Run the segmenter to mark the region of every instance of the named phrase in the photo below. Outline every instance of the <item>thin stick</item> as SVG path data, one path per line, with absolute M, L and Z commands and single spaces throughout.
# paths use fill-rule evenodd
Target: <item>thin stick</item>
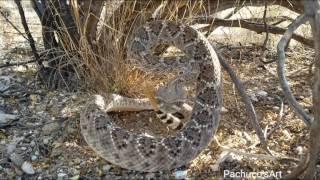
M 282 122 L 282 120 L 284 116 L 284 104 L 282 100 L 281 101 L 280 110 L 278 116 L 276 124 L 270 131 L 266 133 L 265 137 L 267 138 L 265 139 L 269 139 L 272 134 L 279 128 Z
M 3 17 L 16 31 L 23 37 L 27 40 L 29 40 L 19 29 L 15 26 L 5 14 L 5 13 L 0 10 L 0 13 Z
M 15 0 L 15 2 L 18 8 L 22 24 L 24 28 L 26 35 L 27 33 L 28 41 L 29 43 L 32 51 L 35 57 L 35 59 L 37 63 L 39 70 L 43 70 L 44 68 L 42 61 L 42 60 L 39 55 L 36 48 L 35 43 L 35 42 L 30 31 L 27 23 L 26 20 L 25 16 L 24 11 L 21 4 L 21 0 Z M 44 77 L 43 79 L 41 72 L 39 75 L 41 81 L 44 82 Z
M 291 38 L 294 31 L 302 24 L 306 22 L 308 18 L 304 13 L 303 15 L 301 15 L 294 21 L 289 25 L 288 29 L 284 34 L 278 44 L 277 49 L 278 53 L 277 70 L 280 83 L 285 96 L 291 106 L 303 120 L 306 124 L 306 125 L 310 126 L 312 121 L 312 119 L 306 113 L 298 103 L 292 94 L 291 90 L 290 89 L 289 84 L 286 78 L 285 73 L 285 48 Z
M 210 24 L 215 26 L 234 27 L 239 27 L 254 31 L 258 33 L 260 33 L 265 32 L 265 28 L 263 24 L 259 23 L 250 22 L 242 19 L 234 20 L 227 20 L 218 18 L 208 17 L 195 17 L 193 21 L 194 23 L 205 24 Z M 313 40 L 309 39 L 306 38 L 300 35 L 293 33 L 292 38 L 301 43 L 309 47 L 313 48 L 314 44 L 313 45 Z M 273 34 L 283 34 L 286 30 L 286 29 L 275 26 L 269 25 L 268 28 L 269 32 Z M 204 27 L 207 28 L 209 27 Z
M 263 132 L 259 124 L 255 109 L 248 95 L 246 94 L 245 89 L 243 84 L 231 67 L 226 61 L 223 56 L 218 53 L 220 63 L 224 69 L 225 69 L 231 78 L 235 85 L 242 99 L 245 104 L 246 111 L 248 116 L 250 117 L 251 123 L 255 130 L 260 140 L 260 141 L 264 147 L 264 148 L 268 153 L 269 151 L 266 146 L 266 140 L 264 136 Z
M 264 49 L 266 49 L 267 44 L 269 37 L 269 32 L 268 25 L 266 21 L 267 10 L 267 6 L 268 4 L 266 0 L 265 1 L 265 7 L 263 17 L 263 21 L 266 34 L 265 39 L 263 45 Z

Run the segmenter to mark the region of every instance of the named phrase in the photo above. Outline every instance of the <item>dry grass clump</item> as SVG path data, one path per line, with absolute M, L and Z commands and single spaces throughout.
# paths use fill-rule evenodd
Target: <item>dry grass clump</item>
M 83 14 L 75 4 L 72 3 L 75 20 L 79 35 L 79 40 L 78 44 L 73 44 L 72 37 L 66 32 L 58 35 L 58 39 L 61 39 L 64 45 L 64 50 L 66 54 L 75 53 L 70 60 L 69 63 L 74 65 L 77 75 L 83 78 L 88 86 L 95 90 L 109 93 L 114 92 L 128 95 L 129 96 L 140 96 L 143 89 L 142 83 L 145 83 L 154 88 L 165 79 L 159 76 L 147 75 L 143 72 L 134 68 L 126 59 L 126 46 L 130 41 L 132 32 L 153 17 L 178 21 L 182 19 L 186 21 L 195 14 L 204 11 L 203 5 L 203 1 L 192 2 L 184 1 L 153 1 L 125 1 L 121 3 L 117 1 L 111 1 L 104 4 L 104 8 L 101 12 L 100 17 L 94 16 L 99 20 L 96 26 L 96 34 L 91 36 L 95 36 L 91 42 L 87 32 L 93 28 L 88 26 L 92 20 L 89 16 L 93 14 L 82 17 L 81 13 Z M 88 4 L 94 6 L 95 4 Z

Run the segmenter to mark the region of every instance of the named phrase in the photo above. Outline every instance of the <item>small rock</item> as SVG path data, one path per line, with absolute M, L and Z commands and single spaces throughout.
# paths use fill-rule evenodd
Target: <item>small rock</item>
M 7 114 L 0 112 L 0 127 L 2 127 L 10 125 L 13 121 L 18 119 L 17 115 L 9 114 Z
M 67 174 L 62 172 L 63 173 L 58 173 L 58 175 L 56 176 L 58 176 L 57 180 L 62 180 L 67 179 Z
M 38 156 L 40 155 L 39 151 L 35 151 L 35 155 Z
M 34 147 L 36 143 L 34 142 L 36 141 L 31 141 L 30 144 L 31 147 Z
M 3 92 L 8 90 L 12 84 L 13 78 L 9 76 L 0 76 L 0 91 L 1 91 Z
M 297 146 L 299 147 L 295 148 L 296 153 L 298 153 L 300 155 L 304 154 L 305 149 L 301 146 Z
M 13 152 L 15 153 L 11 153 L 9 157 L 10 159 L 16 166 L 20 167 L 22 165 L 24 161 L 21 155 L 17 153 Z
M 42 133 L 45 135 L 48 135 L 55 131 L 57 131 L 60 127 L 60 125 L 56 122 L 52 122 L 54 123 L 49 123 L 44 125 L 42 129 Z
M 223 113 L 224 114 L 229 112 L 229 110 L 224 107 L 221 108 L 221 113 Z
M 27 150 L 27 147 L 26 147 L 22 146 L 24 147 L 19 148 L 24 151 Z
M 21 168 L 23 171 L 24 172 L 27 174 L 34 174 L 35 172 L 33 167 L 32 164 L 26 161 L 22 164 Z
M 215 165 L 211 165 L 210 168 L 212 171 L 216 172 L 220 171 L 220 167 L 219 164 L 213 164 Z
M 261 97 L 267 97 L 268 95 L 269 94 L 265 91 L 261 90 L 256 93 L 256 94 Z
M 280 109 L 281 108 L 277 106 L 273 106 L 272 109 L 276 111 L 279 111 Z
M 80 175 L 76 175 L 72 177 L 71 176 L 70 180 L 78 180 L 80 177 Z
M 50 139 L 51 138 L 44 138 L 43 141 L 44 144 L 48 144 Z
M 174 173 L 175 179 L 185 179 L 187 175 L 187 170 L 180 170 L 178 171 L 177 171 Z
M 71 96 L 72 101 L 73 100 L 76 100 L 78 96 L 74 94 L 74 95 Z
M 37 156 L 36 155 L 32 155 L 31 158 L 32 162 L 33 161 L 37 160 Z

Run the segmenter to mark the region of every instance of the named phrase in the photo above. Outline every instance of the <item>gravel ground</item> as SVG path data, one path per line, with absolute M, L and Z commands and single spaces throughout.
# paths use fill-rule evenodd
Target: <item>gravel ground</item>
M 268 137 L 268 145 L 273 156 L 269 155 L 260 147 L 258 139 L 245 112 L 244 105 L 225 72 L 224 90 L 224 113 L 217 134 L 209 147 L 196 159 L 185 167 L 170 172 L 152 173 L 141 173 L 122 169 L 107 162 L 95 154 L 85 142 L 80 132 L 79 125 L 79 113 L 87 98 L 87 94 L 82 90 L 72 93 L 61 90 L 57 91 L 47 91 L 34 81 L 33 72 L 28 70 L 24 67 L 7 68 L 1 72 L 0 77 L 0 177 L 5 179 L 94 179 L 102 177 L 106 179 L 155 179 L 210 178 L 220 177 L 227 173 L 240 172 L 247 172 L 274 173 L 274 175 L 283 175 L 289 173 L 306 151 L 308 140 L 308 132 L 306 127 L 303 123 L 288 106 L 280 89 L 275 72 L 275 64 L 262 65 L 257 57 L 259 50 L 252 47 L 240 48 L 223 48 L 223 53 L 227 56 L 238 75 L 242 79 L 255 106 L 262 128 L 267 128 L 268 132 L 275 131 Z M 311 112 L 311 92 L 309 84 L 308 67 L 311 62 L 312 50 L 299 48 L 289 50 L 287 70 L 295 96 L 307 111 Z M 150 122 L 150 117 L 154 117 L 154 113 L 150 111 L 144 111 L 137 113 L 114 113 L 115 121 L 125 128 L 151 133 L 165 135 L 170 133 L 164 125 L 154 120 Z M 266 56 L 269 60 L 275 58 L 275 50 L 270 50 Z M 284 116 L 279 119 L 279 112 L 283 101 Z M 279 161 L 274 157 L 287 158 Z M 142 120 L 136 121 L 138 115 Z M 310 58 L 304 58 L 307 53 Z M 20 68 L 26 71 L 16 71 Z

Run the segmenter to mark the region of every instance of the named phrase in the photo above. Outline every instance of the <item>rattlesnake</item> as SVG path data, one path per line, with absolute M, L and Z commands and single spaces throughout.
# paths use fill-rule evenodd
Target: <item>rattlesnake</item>
M 186 164 L 197 156 L 208 145 L 216 131 L 219 121 L 222 102 L 222 83 L 221 70 L 217 54 L 206 38 L 202 34 L 191 27 L 180 23 L 159 20 L 147 23 L 147 24 L 135 31 L 133 39 L 128 47 L 128 57 L 135 59 L 134 63 L 138 63 L 145 68 L 155 68 L 164 70 L 183 63 L 198 70 L 195 77 L 197 81 L 195 99 L 192 112 L 190 119 L 182 129 L 174 135 L 166 137 L 154 137 L 140 133 L 132 132 L 123 129 L 110 121 L 110 116 L 106 113 L 110 107 L 107 103 L 110 97 L 104 97 L 96 94 L 88 103 L 85 107 L 80 119 L 81 131 L 86 141 L 92 149 L 102 157 L 108 161 L 121 167 L 128 169 L 147 172 L 170 170 Z M 174 95 L 181 96 L 181 88 L 187 76 L 194 75 L 194 72 L 188 73 L 191 69 L 184 69 L 178 78 L 160 90 L 157 99 L 159 102 L 159 109 L 166 111 L 165 103 L 171 103 L 176 101 Z M 168 61 L 171 67 L 162 58 L 152 55 L 150 51 L 160 44 L 168 44 L 176 47 L 185 53 L 184 57 L 180 58 L 176 61 Z

